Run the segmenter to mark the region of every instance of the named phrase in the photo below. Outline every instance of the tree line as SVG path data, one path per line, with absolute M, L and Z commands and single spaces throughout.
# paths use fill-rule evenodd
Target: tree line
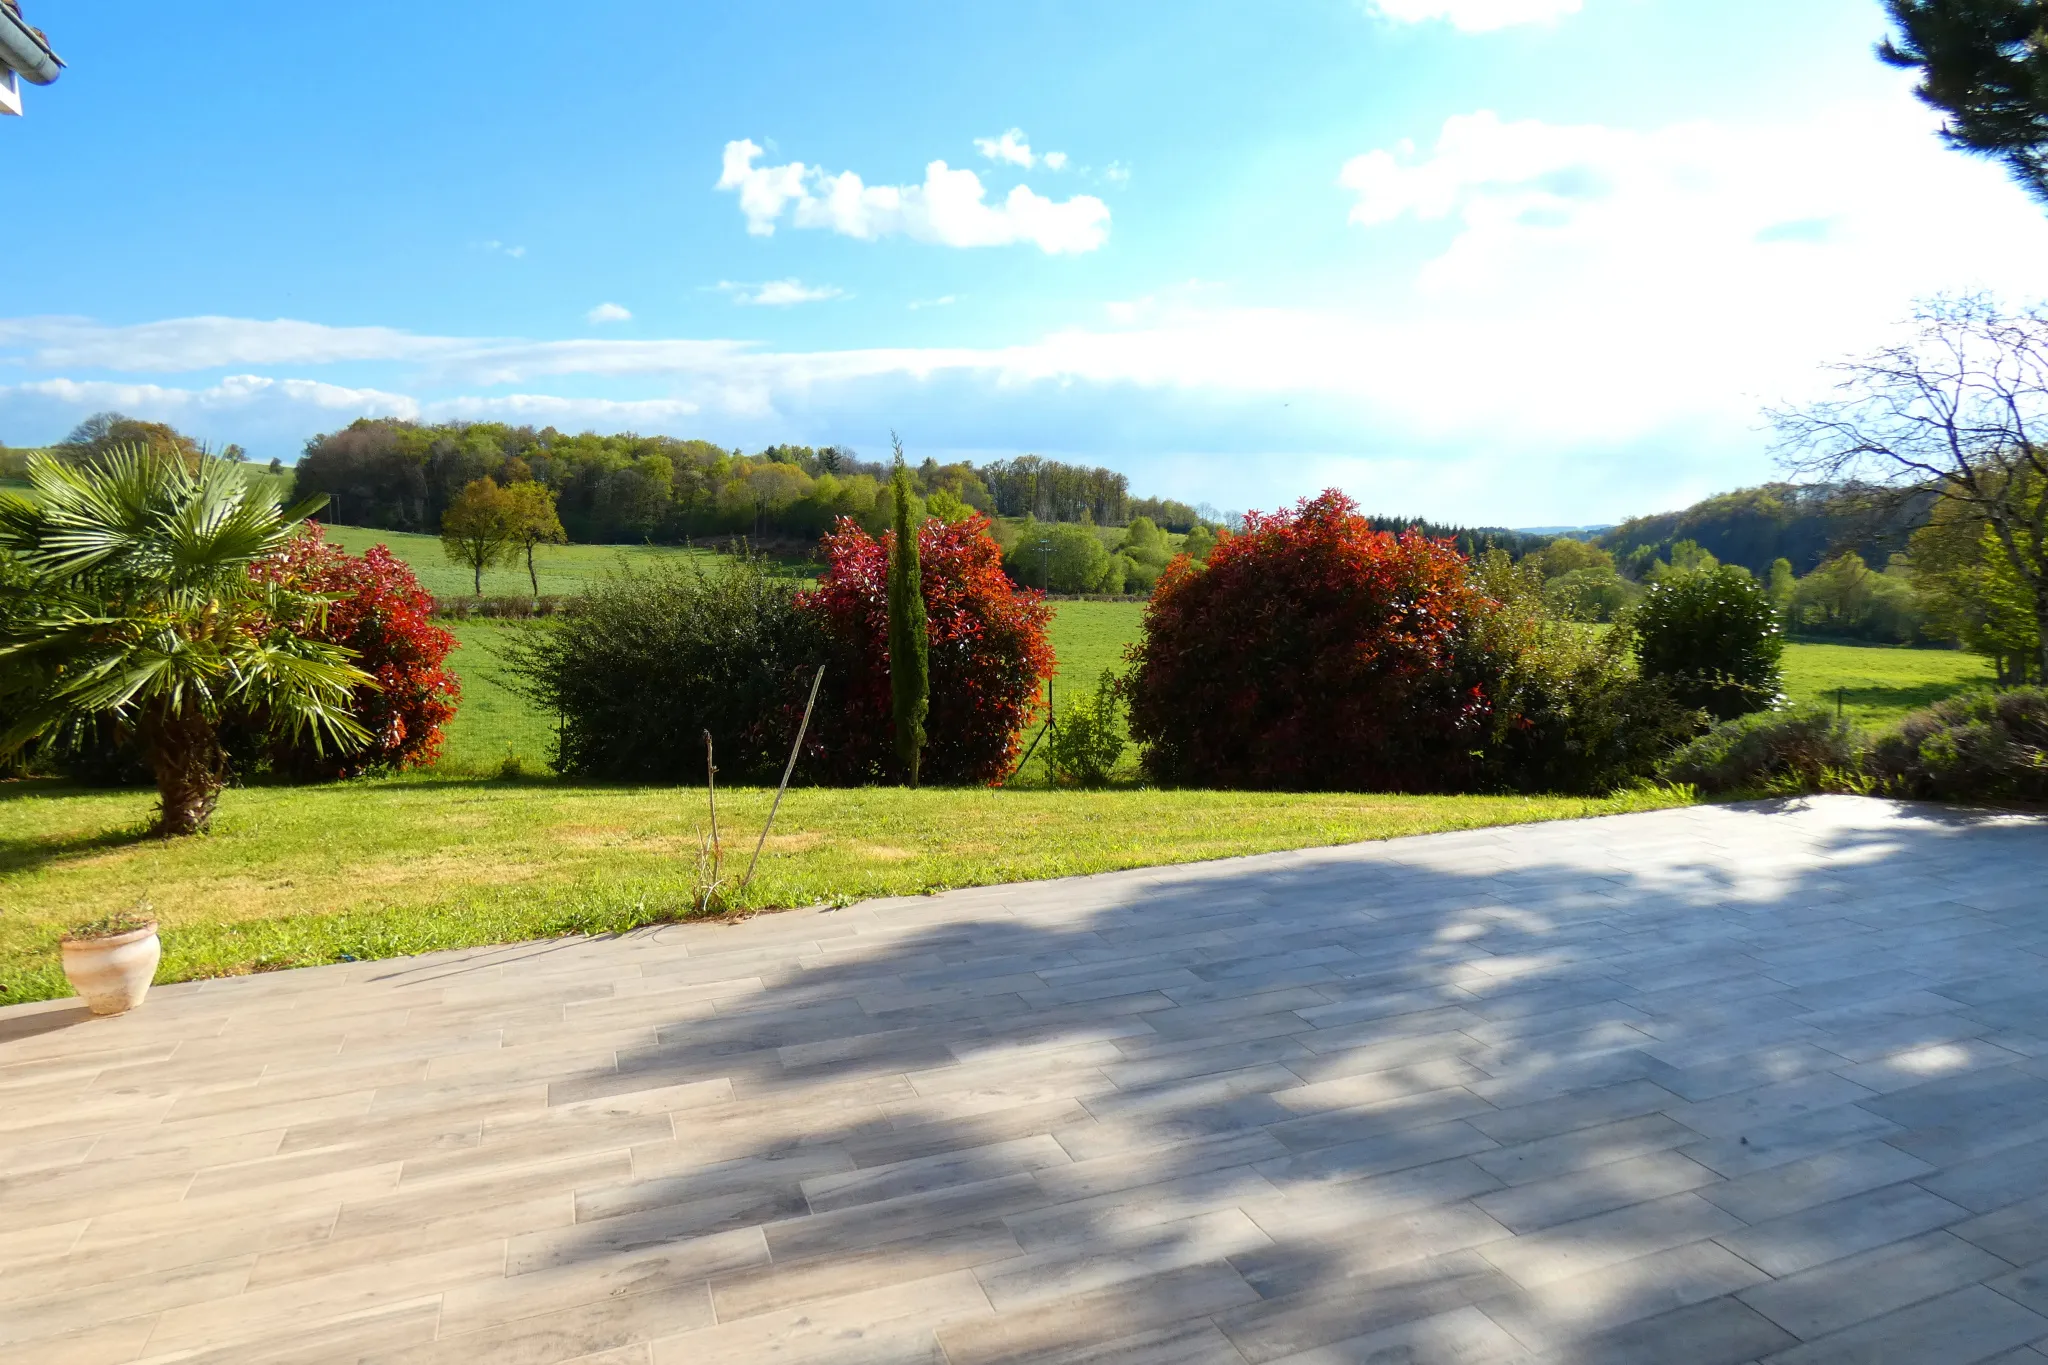
M 579 543 L 682 542 L 702 537 L 744 536 L 757 540 L 815 540 L 845 516 L 878 533 L 891 519 L 890 467 L 841 446 L 772 445 L 751 454 L 704 441 L 661 436 L 580 434 L 497 423 L 424 424 L 387 419 L 360 419 L 346 428 L 310 439 L 295 469 L 299 496 L 326 495 L 335 521 L 433 535 L 466 489 L 482 478 L 506 487 L 530 481 L 551 491 L 565 537 Z M 1132 498 L 1124 474 L 1026 455 L 984 464 L 927 460 L 908 469 L 914 495 L 943 512 L 969 508 L 995 516 L 1118 525 L 1144 515 L 1170 530 L 1185 532 L 1205 520 L 1195 507 L 1168 499 Z

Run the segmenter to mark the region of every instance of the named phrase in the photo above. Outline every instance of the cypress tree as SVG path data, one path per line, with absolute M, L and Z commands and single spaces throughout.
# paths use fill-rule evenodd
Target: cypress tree
M 890 673 L 896 751 L 913 787 L 917 786 L 929 701 L 929 646 L 926 610 L 922 595 L 917 526 L 913 526 L 910 476 L 898 442 L 893 477 L 894 509 L 894 540 L 888 587 Z

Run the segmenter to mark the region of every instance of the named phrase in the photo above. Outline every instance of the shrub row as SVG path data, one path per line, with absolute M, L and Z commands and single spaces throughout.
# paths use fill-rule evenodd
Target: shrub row
M 2001 692 L 1978 691 L 1947 699 L 1909 717 L 1899 730 L 1869 743 L 1846 723 L 1822 708 L 1764 713 L 1721 724 L 1672 755 L 1660 769 L 1669 781 L 1689 783 L 1710 794 L 1781 795 L 1829 791 L 1872 792 L 1908 798 L 1991 803 L 2048 803 L 2048 690 L 2024 688 Z
M 1493 552 L 1474 565 L 1451 542 L 1378 530 L 1334 490 L 1285 512 L 1251 515 L 1244 531 L 1165 565 L 1127 675 L 1107 680 L 1047 745 L 1052 771 L 1082 785 L 1105 781 L 1124 745 L 1125 709 L 1149 779 L 1165 785 L 1294 790 L 1603 792 L 1650 775 L 1664 756 L 1704 728 L 1708 714 L 1736 715 L 1776 696 L 1779 635 L 1767 603 L 1747 575 L 1704 571 L 1661 587 L 1630 624 L 1597 633 L 1553 616 L 1541 572 Z M 808 683 L 822 665 L 826 682 L 798 770 L 806 781 L 855 784 L 900 778 L 891 719 L 886 577 L 891 543 L 846 520 L 823 542 L 824 576 L 806 591 L 770 579 L 758 562 L 742 558 L 618 577 L 580 601 L 576 611 L 512 648 L 514 669 L 531 699 L 560 717 L 558 771 L 617 780 L 702 780 L 708 730 L 728 781 L 771 781 L 796 731 Z M 930 647 L 931 694 L 923 772 L 933 782 L 990 783 L 1009 775 L 1052 667 L 1043 594 L 1016 587 L 983 518 L 926 521 L 919 533 Z
M 1480 791 L 1603 791 L 1646 775 L 1668 749 L 1700 727 L 1670 682 L 1636 668 L 1632 634 L 1620 628 L 1603 637 L 1553 618 L 1544 606 L 1541 572 L 1519 570 L 1499 553 L 1474 566 L 1450 542 L 1375 530 L 1347 497 L 1333 490 L 1283 513 L 1250 515 L 1244 532 L 1219 540 L 1203 565 L 1183 557 L 1168 568 L 1152 598 L 1128 686 L 1132 735 L 1143 744 L 1149 774 L 1168 784 L 1293 790 Z
M 524 692 L 560 720 L 555 767 L 566 774 L 614 780 L 701 783 L 705 774 L 704 734 L 713 736 L 721 780 L 772 783 L 781 775 L 818 668 L 826 675 L 797 770 L 805 781 L 846 785 L 899 779 L 891 719 L 886 578 L 892 535 L 877 538 L 845 519 L 824 542 L 825 572 L 810 590 L 770 576 L 763 561 L 735 554 L 709 567 L 670 565 L 611 578 L 583 598 L 576 612 L 507 646 L 506 657 Z M 918 535 L 930 644 L 930 705 L 921 775 L 936 783 L 991 783 L 1008 775 L 1053 663 L 1046 635 L 1050 614 L 1037 593 L 1017 590 L 1002 572 L 1000 550 L 978 515 L 959 522 L 926 521 Z

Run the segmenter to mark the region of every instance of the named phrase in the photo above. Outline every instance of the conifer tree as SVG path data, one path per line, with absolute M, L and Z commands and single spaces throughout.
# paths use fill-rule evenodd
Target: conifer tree
M 919 560 L 918 527 L 913 524 L 911 476 L 897 440 L 893 476 L 894 510 L 894 540 L 888 584 L 890 674 L 896 751 L 912 787 L 917 786 L 929 703 L 929 642 Z
M 2048 0 L 1884 0 L 1896 30 L 1877 50 L 1886 63 L 1920 72 L 1919 98 L 1948 117 L 1942 134 L 1951 147 L 2002 161 L 2020 184 L 2038 200 L 2048 204 Z

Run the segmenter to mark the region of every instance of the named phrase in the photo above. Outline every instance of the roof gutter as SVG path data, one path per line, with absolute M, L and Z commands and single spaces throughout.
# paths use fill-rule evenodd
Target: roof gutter
M 12 69 L 33 84 L 48 85 L 56 80 L 64 64 L 56 55 L 40 32 L 28 26 L 9 0 L 0 0 L 0 64 Z

